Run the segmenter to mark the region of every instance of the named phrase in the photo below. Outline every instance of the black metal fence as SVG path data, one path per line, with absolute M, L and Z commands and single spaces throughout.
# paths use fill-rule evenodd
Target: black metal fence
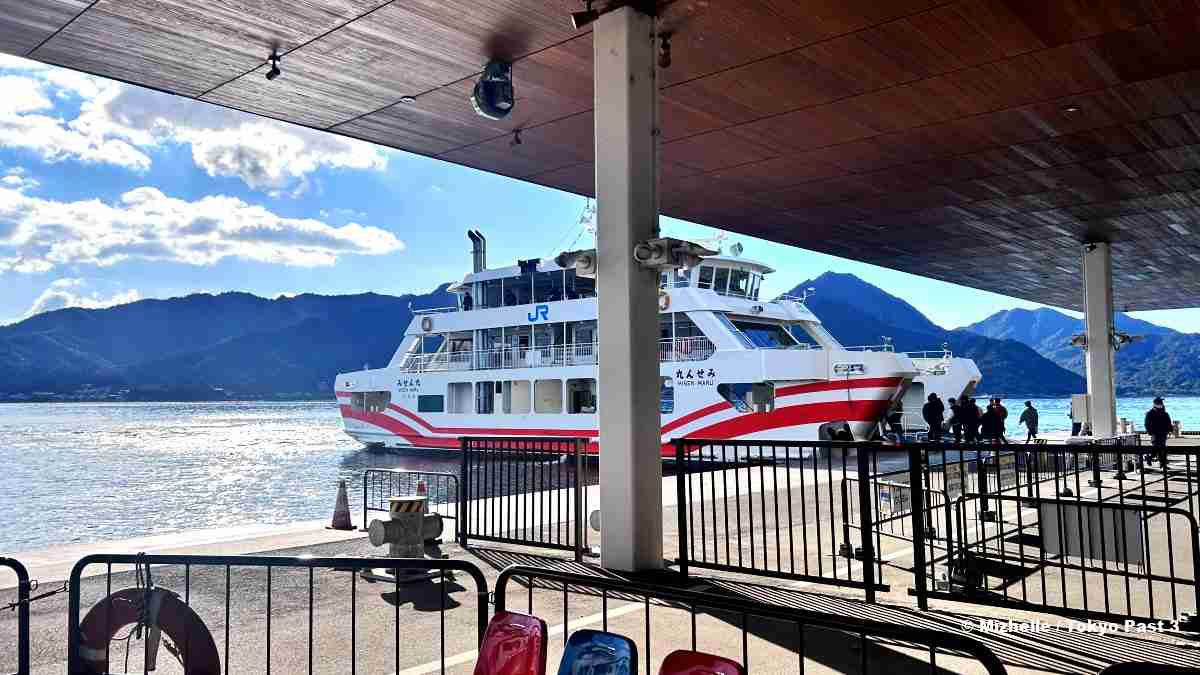
M 939 665 L 939 658 L 953 657 L 967 661 L 965 668 L 980 666 L 990 675 L 1001 675 L 1007 671 L 995 654 L 983 644 L 967 636 L 900 623 L 855 618 L 760 601 L 716 585 L 700 591 L 602 576 L 601 570 L 590 570 L 591 574 L 513 565 L 502 571 L 495 585 L 496 612 L 509 610 L 510 585 L 525 584 L 512 590 L 525 596 L 513 609 L 544 617 L 559 615 L 562 620 L 550 622 L 566 641 L 570 629 L 592 627 L 623 634 L 634 640 L 647 673 L 653 673 L 666 654 L 675 649 L 701 650 L 737 660 L 750 672 L 806 672 L 815 665 L 846 673 L 902 672 L 926 666 L 932 674 L 945 667 L 951 672 L 965 672 L 963 663 Z
M 390 497 L 416 495 L 422 482 L 425 487 L 428 504 L 433 507 L 445 504 L 455 504 L 455 509 L 434 509 L 445 519 L 454 520 L 455 527 L 454 536 L 456 540 L 460 538 L 458 513 L 460 508 L 459 477 L 453 473 L 386 469 L 366 469 L 363 474 L 363 507 L 362 530 L 368 527 L 368 511 L 388 512 Z
M 877 590 L 889 590 L 880 581 L 879 532 L 871 525 L 878 512 L 870 487 L 870 474 L 879 470 L 880 446 L 830 442 L 735 442 L 705 439 L 675 439 L 680 569 L 685 575 L 694 567 L 861 588 L 871 602 Z M 848 477 L 859 479 L 853 495 L 841 488 Z M 889 450 L 897 458 L 901 451 Z
M 394 672 L 425 658 L 430 672 L 445 672 L 448 649 L 460 653 L 478 648 L 488 617 L 486 578 L 474 564 L 456 560 L 242 556 L 140 555 L 89 555 L 75 564 L 69 580 L 68 673 L 106 672 L 113 660 L 121 660 L 120 672 L 152 672 L 155 660 L 178 659 L 185 673 L 276 672 Z M 393 583 L 371 584 L 359 578 L 362 571 L 381 568 L 421 575 L 402 583 L 398 574 Z M 163 626 L 162 651 L 147 638 L 139 649 L 131 648 L 132 639 L 148 637 L 140 621 Z M 157 600 L 146 590 L 151 586 L 171 591 Z M 111 604 L 102 603 L 123 585 L 126 589 Z M 84 620 L 81 607 L 99 603 L 107 610 L 94 607 Z M 458 572 L 471 578 L 467 587 L 458 585 Z M 89 576 L 90 569 L 101 567 L 100 576 Z M 367 588 L 379 591 L 372 598 Z
M 1200 533 L 1195 512 L 1200 491 L 1198 449 L 1172 447 L 1167 467 L 1152 468 L 1142 459 L 1147 448 L 1107 443 L 1102 451 L 1096 446 L 994 446 L 961 452 L 931 445 L 912 448 L 923 466 L 915 475 L 928 492 L 942 492 L 954 507 L 948 512 L 935 506 L 921 517 L 925 523 L 938 510 L 949 527 L 924 542 L 915 591 L 923 608 L 930 597 L 1053 612 L 1061 615 L 1110 620 L 1171 621 L 1200 611 Z
M 598 483 L 593 457 L 586 456 L 587 440 L 580 438 L 499 438 L 465 437 L 461 439 L 462 461 L 462 496 L 460 542 L 466 547 L 471 539 L 573 551 L 578 561 L 590 550 L 587 520 L 590 500 L 587 488 Z
M 15 653 L 16 675 L 27 675 L 30 671 L 30 612 L 29 605 L 32 588 L 28 572 L 24 565 L 15 559 L 0 556 L 0 567 L 8 568 L 14 573 L 17 581 L 15 600 L 6 608 L 17 611 L 17 634 L 15 642 Z M 0 661 L 0 667 L 7 668 L 6 661 Z

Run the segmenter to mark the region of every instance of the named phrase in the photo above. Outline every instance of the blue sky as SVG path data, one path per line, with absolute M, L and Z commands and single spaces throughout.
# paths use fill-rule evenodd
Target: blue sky
M 573 242 L 590 243 L 579 222 L 584 198 L 450 164 L 9 57 L 0 59 L 0 241 L 0 325 L 64 306 L 98 307 L 141 299 L 240 289 L 268 297 L 292 293 L 423 292 L 462 276 L 470 264 L 467 228 L 479 229 L 488 236 L 490 264 L 508 264 L 520 258 L 552 255 Z M 911 302 L 941 326 L 958 327 L 1011 307 L 1035 308 L 1037 304 L 733 234 L 724 243 L 741 242 L 746 255 L 777 268 L 765 290 L 775 294 L 828 270 L 853 273 Z M 1141 317 L 1182 330 L 1200 333 L 1200 310 L 1138 313 Z M 714 229 L 664 217 L 664 233 L 693 240 L 716 236 Z

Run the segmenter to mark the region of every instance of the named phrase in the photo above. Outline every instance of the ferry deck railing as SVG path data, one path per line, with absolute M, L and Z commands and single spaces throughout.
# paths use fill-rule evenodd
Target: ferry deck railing
M 599 343 L 578 343 L 543 346 L 505 347 L 488 349 L 408 355 L 400 367 L 401 372 L 442 372 L 596 365 L 598 361 Z M 710 358 L 716 351 L 714 343 L 705 336 L 662 340 L 659 344 L 659 360 L 665 362 L 698 361 Z
M 739 661 L 748 672 L 809 672 L 808 659 L 815 659 L 833 670 L 866 674 L 894 672 L 900 652 L 918 663 L 924 658 L 930 672 L 939 672 L 938 655 L 964 656 L 977 662 L 990 675 L 1007 673 L 1002 661 L 985 645 L 971 637 L 894 622 L 886 622 L 804 609 L 781 602 L 781 594 L 754 587 L 709 580 L 703 591 L 669 586 L 662 583 L 618 578 L 600 569 L 591 574 L 517 565 L 504 569 L 495 582 L 496 611 L 523 611 L 545 617 L 551 611 L 562 618 L 551 625 L 594 624 L 596 628 L 629 636 L 635 643 L 646 674 L 656 672 L 655 667 L 671 650 L 680 649 L 720 652 Z M 729 627 L 740 633 L 740 654 L 730 653 L 738 643 L 727 639 Z M 654 626 L 671 626 L 670 634 L 653 634 Z M 772 642 L 769 655 L 758 649 L 764 639 Z M 829 648 L 812 649 L 809 645 L 824 642 Z M 510 605 L 510 589 L 514 597 L 526 596 Z M 547 592 L 535 598 L 535 589 Z
M 428 505 L 432 507 L 445 504 L 455 504 L 455 509 L 436 509 L 444 519 L 455 520 L 454 539 L 459 539 L 460 520 L 457 515 L 461 506 L 458 475 L 453 473 L 373 468 L 368 468 L 363 472 L 362 495 L 362 529 L 366 529 L 368 525 L 368 511 L 388 513 L 390 497 L 417 495 L 419 484 L 424 483 Z
M 28 675 L 30 671 L 30 610 L 29 606 L 32 587 L 28 571 L 22 563 L 15 559 L 0 556 L 0 567 L 11 569 L 17 578 L 16 596 L 11 606 L 17 613 L 17 629 L 15 658 L 16 662 L 16 668 L 15 675 Z M 0 660 L 0 667 L 4 667 L 4 660 Z
M 488 584 L 479 567 L 465 560 L 353 557 L 314 557 L 106 554 L 84 557 L 74 567 L 69 580 L 67 673 L 80 675 L 94 671 L 85 661 L 81 617 L 85 595 L 99 599 L 112 595 L 116 584 L 136 584 L 130 575 L 153 579 L 156 586 L 173 592 L 200 617 L 214 637 L 222 672 L 271 673 L 274 659 L 291 662 L 281 672 L 297 672 L 305 666 L 290 661 L 303 660 L 312 674 L 316 662 L 332 659 L 338 673 L 402 671 L 403 659 L 424 648 L 423 657 L 446 668 L 447 649 L 478 648 L 488 621 Z M 381 569 L 428 573 L 439 582 L 422 589 L 420 609 L 415 602 L 402 614 L 406 586 L 396 575 L 394 583 L 369 584 L 359 578 L 361 571 Z M 145 641 L 139 654 L 126 639 L 123 654 L 106 642 L 102 659 L 111 664 L 117 657 L 125 662 L 119 672 L 153 672 L 146 662 L 150 640 Z M 402 634 L 417 621 L 412 611 L 438 612 L 436 626 L 436 640 L 427 632 Z M 448 613 L 458 610 L 475 613 L 465 622 L 476 630 L 469 633 L 448 633 Z M 341 632 L 341 640 L 317 637 L 318 619 L 323 618 Z M 174 646 L 185 672 L 200 672 L 189 665 L 188 643 Z M 379 622 L 385 612 L 393 620 L 389 636 L 381 632 Z M 369 589 L 394 595 L 388 597 L 360 598 Z M 328 588 L 326 575 L 337 575 L 343 582 Z M 474 597 L 473 601 L 449 597 L 454 590 Z M 250 622 L 232 620 L 234 612 L 254 617 Z M 469 576 L 468 587 L 460 585 L 456 572 Z M 99 578 L 85 576 L 94 567 L 103 568 Z M 166 648 L 159 650 L 158 660 L 169 659 Z M 289 596 L 276 601 L 276 587 Z M 192 661 L 201 658 L 198 648 L 193 647 Z M 106 626 L 109 635 L 124 627 Z M 298 606 L 294 595 L 301 588 Z M 88 655 L 93 662 L 101 654 Z

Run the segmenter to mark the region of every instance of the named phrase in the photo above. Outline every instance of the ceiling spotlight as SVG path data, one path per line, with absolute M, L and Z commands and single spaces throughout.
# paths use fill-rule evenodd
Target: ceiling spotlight
M 279 67 L 279 63 L 281 58 L 276 50 L 273 50 L 269 60 L 271 67 L 266 74 L 266 79 L 269 81 L 273 81 L 281 75 L 281 71 Z
M 586 11 L 574 12 L 571 13 L 571 24 L 574 29 L 578 30 L 588 25 L 596 20 L 600 13 L 592 9 L 592 0 L 586 0 Z
M 1077 113 L 1081 111 L 1081 107 L 1074 105 L 1067 105 L 1062 108 L 1063 113 L 1068 115 L 1072 115 Z
M 659 49 L 658 64 L 660 68 L 669 68 L 672 62 L 671 53 L 671 43 L 670 45 L 671 32 L 659 33 Z
M 521 136 L 520 135 L 522 130 L 518 128 L 514 130 L 512 139 L 510 143 L 510 147 L 514 147 L 522 144 Z
M 472 92 L 471 101 L 474 109 L 480 115 L 493 120 L 503 119 L 511 113 L 515 102 L 510 62 L 499 60 L 492 60 L 487 63 L 480 79 L 476 84 Z
M 407 104 L 416 103 L 416 97 L 409 95 L 405 95 L 407 96 L 403 96 L 398 100 L 402 103 Z

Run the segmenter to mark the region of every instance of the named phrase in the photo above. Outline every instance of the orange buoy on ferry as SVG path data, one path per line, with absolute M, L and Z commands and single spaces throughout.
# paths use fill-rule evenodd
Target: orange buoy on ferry
M 221 669 L 218 651 L 211 634 L 201 618 L 175 594 L 164 589 L 126 588 L 112 594 L 91 608 L 80 626 L 80 641 L 79 654 L 88 671 L 94 673 L 109 673 L 109 644 L 118 633 L 127 627 L 139 625 L 147 630 L 148 654 L 147 670 L 155 670 L 155 659 L 160 635 L 165 633 L 168 638 L 167 649 L 183 663 L 185 675 L 221 675 Z

